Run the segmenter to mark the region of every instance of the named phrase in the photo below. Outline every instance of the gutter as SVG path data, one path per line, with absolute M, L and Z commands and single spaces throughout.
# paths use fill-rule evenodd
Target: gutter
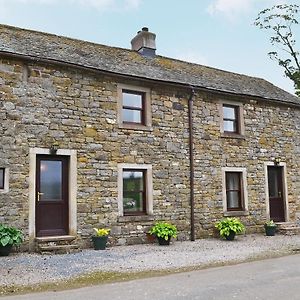
M 194 88 L 190 85 L 191 90 L 190 92 L 190 96 L 188 102 L 188 111 L 189 133 L 189 148 L 190 170 L 190 210 L 191 208 L 190 215 L 190 239 L 191 241 L 195 241 L 195 228 L 194 199 L 194 141 L 193 120 L 193 100 L 195 93 Z

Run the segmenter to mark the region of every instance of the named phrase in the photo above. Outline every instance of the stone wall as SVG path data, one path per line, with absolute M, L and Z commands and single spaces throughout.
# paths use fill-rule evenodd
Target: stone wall
M 296 221 L 296 213 L 299 209 L 299 198 L 300 194 L 299 183 L 299 138 L 297 134 L 299 130 L 299 109 L 276 104 L 262 100 L 247 99 L 235 96 L 224 96 L 201 95 L 202 101 L 197 101 L 195 110 L 196 128 L 195 138 L 196 182 L 196 218 L 199 222 L 196 232 L 198 238 L 213 231 L 213 223 L 223 216 L 221 167 L 237 167 L 246 168 L 247 176 L 249 211 L 249 216 L 239 216 L 247 227 L 248 232 L 262 230 L 262 225 L 268 217 L 266 213 L 266 184 L 265 163 L 270 162 L 279 157 L 286 166 L 286 179 L 287 183 L 289 216 L 291 221 Z M 245 135 L 240 138 L 231 138 L 223 135 L 220 131 L 220 115 L 219 102 L 233 100 L 243 103 L 243 108 L 245 127 Z M 202 115 L 202 119 L 196 117 Z
M 116 245 L 146 242 L 146 231 L 157 220 L 168 220 L 177 225 L 180 232 L 179 239 L 186 240 L 190 236 L 189 173 L 188 90 L 160 84 L 108 76 L 76 69 L 30 63 L 14 60 L 0 59 L 0 134 L 1 144 L 0 167 L 9 167 L 9 193 L 0 194 L 0 222 L 21 227 L 28 237 L 29 209 L 29 148 L 48 148 L 55 142 L 60 149 L 77 150 L 78 173 L 77 182 L 77 227 L 82 246 L 89 246 L 93 227 L 107 227 L 112 228 L 110 242 Z M 227 166 L 246 167 L 249 199 L 249 215 L 242 218 L 252 231 L 266 219 L 266 210 L 264 162 L 271 161 L 275 157 L 281 157 L 287 166 L 288 199 L 291 219 L 294 219 L 298 208 L 300 191 L 299 180 L 299 139 L 297 135 L 300 114 L 298 109 L 248 98 L 222 96 L 215 94 L 200 92 L 195 96 L 194 105 L 195 157 L 195 205 L 196 237 L 199 238 L 213 234 L 213 223 L 223 216 L 221 168 Z M 119 163 L 151 164 L 153 169 L 153 204 L 154 216 L 146 218 L 123 218 L 118 216 L 118 203 L 117 168 Z M 119 128 L 117 120 L 117 87 L 118 83 L 151 88 L 152 130 L 136 130 Z M 220 131 L 219 101 L 224 99 L 242 102 L 244 106 L 245 134 L 243 138 L 223 138 Z

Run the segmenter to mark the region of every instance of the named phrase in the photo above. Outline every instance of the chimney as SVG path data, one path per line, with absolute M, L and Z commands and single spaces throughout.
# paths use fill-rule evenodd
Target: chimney
M 153 33 L 149 32 L 149 30 L 147 27 L 143 27 L 141 31 L 139 31 L 135 37 L 131 40 L 132 50 L 134 50 L 140 53 L 145 56 L 152 57 L 156 56 L 155 50 L 156 52 L 156 45 L 155 41 L 156 35 Z

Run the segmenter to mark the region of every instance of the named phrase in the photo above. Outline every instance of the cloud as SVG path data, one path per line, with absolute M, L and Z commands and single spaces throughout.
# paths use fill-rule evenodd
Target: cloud
M 239 17 L 250 13 L 253 9 L 257 9 L 259 11 L 259 6 L 261 10 L 262 9 L 273 6 L 273 5 L 285 3 L 288 4 L 291 0 L 266 0 L 263 2 L 260 0 L 213 0 L 211 4 L 207 8 L 207 10 L 210 15 L 221 15 L 226 18 L 232 21 Z
M 114 0 L 68 0 L 66 1 L 70 2 L 75 5 L 79 5 L 90 8 L 94 8 L 98 10 L 106 10 L 114 6 Z
M 142 1 L 143 0 L 66 0 L 64 1 L 70 5 L 80 6 L 91 9 L 96 9 L 100 11 L 105 11 L 110 9 L 113 10 L 121 11 L 123 10 L 138 9 Z M 7 8 L 11 5 L 16 4 L 31 5 L 29 4 L 46 5 L 55 5 L 60 3 L 60 0 L 0 0 L 1 10 Z
M 0 1 L 1 5 L 4 5 L 8 6 L 10 4 L 26 4 L 24 5 L 31 4 L 52 4 L 60 2 L 56 0 L 2 0 Z M 1 7 L 2 10 L 2 6 Z
M 255 1 L 256 0 L 214 0 L 214 2 L 208 6 L 207 11 L 212 15 L 221 14 L 225 16 L 226 18 L 233 19 L 237 17 L 238 15 L 246 13 L 250 10 L 252 5 Z
M 138 9 L 141 3 L 141 0 L 125 0 L 125 8 L 130 9 Z

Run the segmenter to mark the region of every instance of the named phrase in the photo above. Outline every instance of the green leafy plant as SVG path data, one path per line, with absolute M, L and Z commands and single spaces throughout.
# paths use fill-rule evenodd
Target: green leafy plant
M 270 220 L 265 223 L 265 227 L 276 227 L 276 225 L 273 220 Z
M 103 236 L 108 236 L 110 232 L 110 229 L 102 228 L 93 228 L 94 232 L 94 236 L 102 237 Z
M 230 235 L 231 232 L 237 233 L 241 233 L 244 232 L 245 228 L 244 226 L 238 218 L 230 218 L 228 217 L 216 222 L 215 226 L 219 231 L 220 235 L 225 238 Z
M 16 246 L 21 244 L 23 240 L 23 236 L 22 232 L 18 229 L 14 227 L 10 227 L 2 224 L 0 224 L 0 246 L 2 246 L 4 247 L 8 245 L 16 245 Z
M 150 229 L 149 234 L 157 235 L 155 236 L 168 240 L 170 236 L 171 237 L 176 238 L 177 236 L 177 230 L 176 226 L 166 222 L 158 222 Z

